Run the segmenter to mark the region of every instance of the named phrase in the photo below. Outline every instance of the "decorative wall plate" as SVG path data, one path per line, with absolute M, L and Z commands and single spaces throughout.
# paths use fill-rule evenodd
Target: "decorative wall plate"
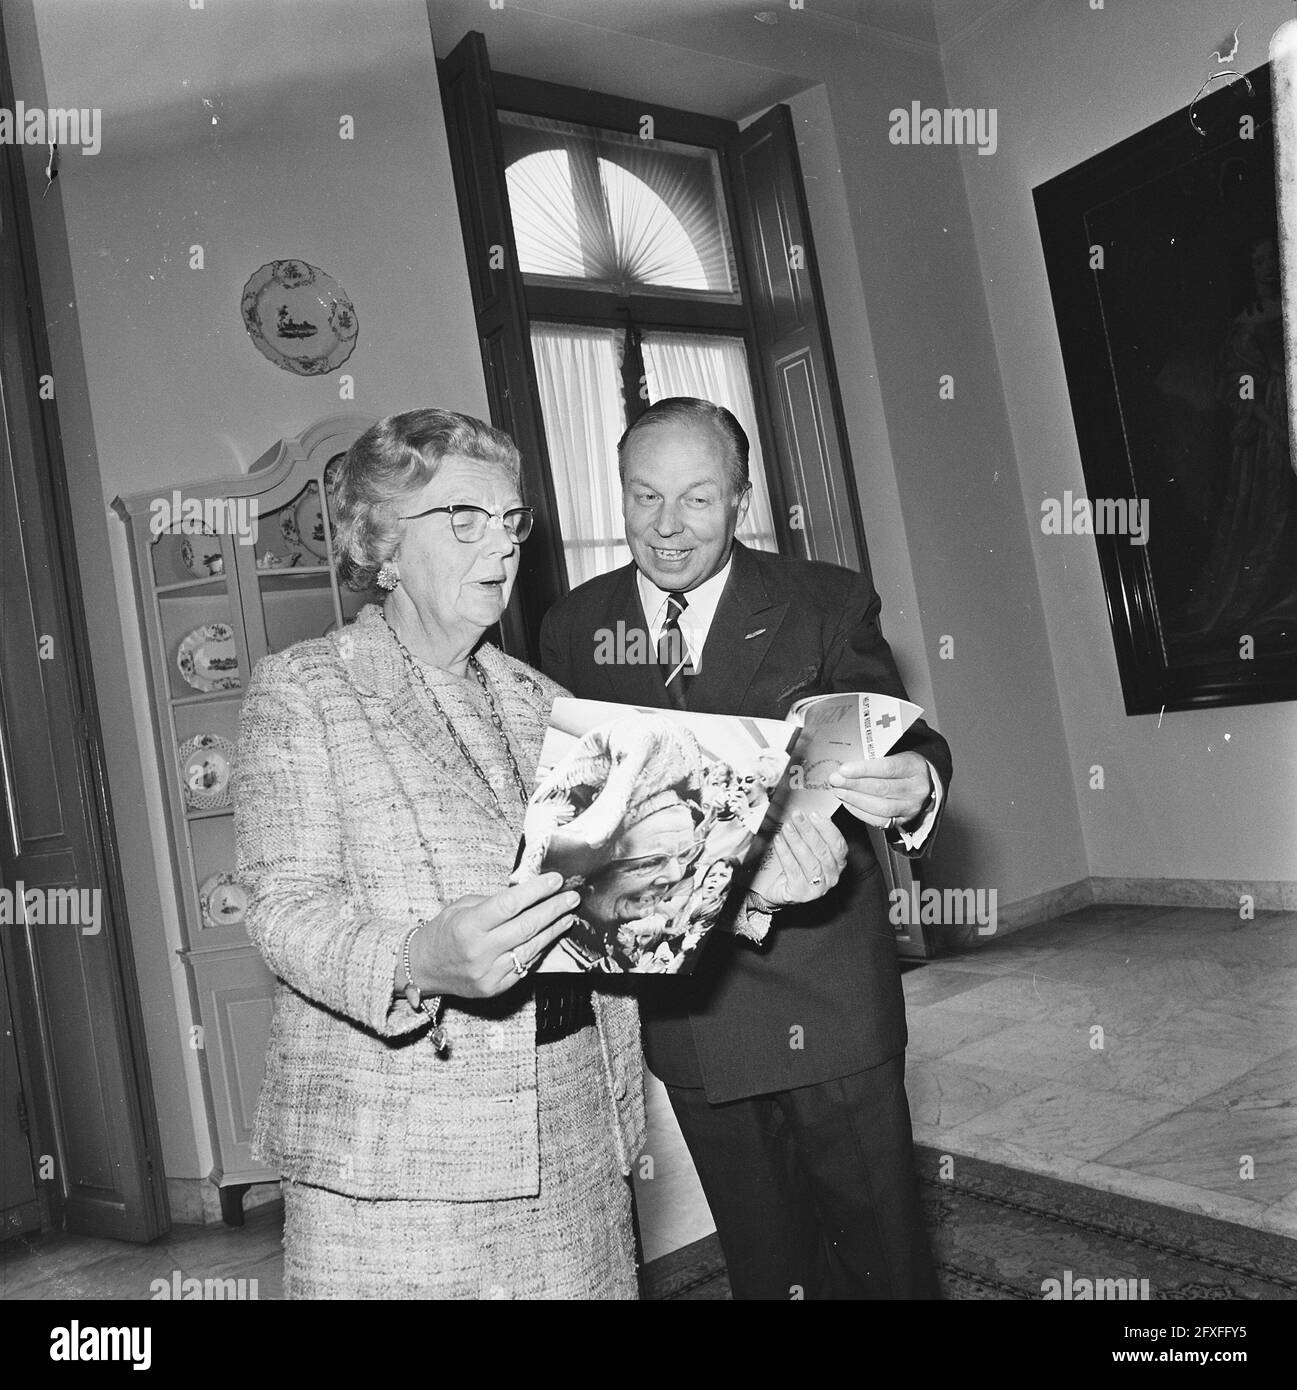
M 177 666 L 187 684 L 194 690 L 204 693 L 238 688 L 241 683 L 233 628 L 224 622 L 195 627 L 181 642 L 177 654 Z
M 236 746 L 228 739 L 216 734 L 201 733 L 185 741 L 179 750 L 186 800 L 191 809 L 210 810 L 228 807 L 231 802 L 231 777 Z
M 248 279 L 242 294 L 241 309 L 244 325 L 261 353 L 278 366 L 299 375 L 321 375 L 337 369 L 352 354 L 358 336 L 358 323 L 354 307 L 344 290 L 326 272 L 302 260 L 288 259 L 264 264 Z
M 235 925 L 242 922 L 248 906 L 248 892 L 232 873 L 222 872 L 208 876 L 199 887 L 199 902 L 204 925 L 208 927 Z
M 181 559 L 187 570 L 196 577 L 205 578 L 222 575 L 224 562 L 219 539 L 204 527 L 202 534 L 185 534 L 181 546 Z

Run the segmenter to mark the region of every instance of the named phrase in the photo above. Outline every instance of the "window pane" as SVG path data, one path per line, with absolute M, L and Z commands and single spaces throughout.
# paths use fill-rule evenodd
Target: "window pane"
M 753 400 L 745 346 L 742 339 L 716 335 L 645 331 L 641 338 L 650 403 L 672 396 L 694 396 L 728 408 L 744 428 L 750 441 L 749 466 L 752 490 L 748 514 L 737 532 L 738 539 L 755 549 L 778 550 Z
M 622 331 L 533 322 L 531 338 L 569 582 L 573 586 L 627 563 L 631 557 L 624 536 L 615 445 L 626 426 L 620 372 Z
M 738 302 L 737 280 L 716 155 L 708 149 L 637 137 L 503 111 L 500 116 L 511 212 L 523 276 L 622 293 L 673 290 Z
M 553 277 L 580 278 L 585 274 L 575 201 L 567 153 L 559 148 L 537 151 L 519 160 L 506 170 L 511 215 L 522 271 Z

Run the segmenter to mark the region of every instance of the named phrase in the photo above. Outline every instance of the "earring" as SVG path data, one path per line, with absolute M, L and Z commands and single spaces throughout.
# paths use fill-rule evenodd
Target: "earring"
M 399 574 L 395 565 L 390 559 L 383 562 L 376 576 L 376 582 L 378 586 L 387 591 L 392 591 L 399 585 Z

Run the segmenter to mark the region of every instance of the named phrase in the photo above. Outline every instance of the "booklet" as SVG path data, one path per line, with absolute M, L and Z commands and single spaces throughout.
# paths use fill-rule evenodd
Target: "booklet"
M 814 811 L 830 816 L 842 805 L 827 780 L 844 763 L 885 756 L 924 711 L 912 702 L 877 693 L 847 692 L 810 697 L 793 704 L 786 718 L 800 728 L 780 804 L 780 819 L 793 810 Z
M 826 780 L 843 762 L 884 755 L 922 712 L 916 705 L 884 695 L 852 693 L 812 697 L 794 705 L 785 721 L 696 713 L 560 697 L 551 711 L 512 883 L 557 870 L 582 897 L 573 925 L 547 952 L 536 972 L 691 973 L 707 934 L 730 923 L 781 819 L 792 811 L 815 809 L 830 815 L 841 805 Z

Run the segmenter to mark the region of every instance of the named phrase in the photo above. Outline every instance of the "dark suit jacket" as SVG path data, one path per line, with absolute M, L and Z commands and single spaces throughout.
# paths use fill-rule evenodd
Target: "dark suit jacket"
M 904 1049 L 906 1038 L 902 990 L 885 884 L 865 826 L 843 810 L 834 818 L 849 844 L 848 864 L 838 885 L 820 901 L 779 911 L 761 948 L 722 932 L 709 938 L 694 977 L 643 982 L 652 992 L 643 1001 L 645 1049 L 651 1070 L 668 1084 L 704 1087 L 709 1101 L 721 1102 L 834 1079 L 879 1064 Z M 782 718 L 795 700 L 816 694 L 860 690 L 907 696 L 879 624 L 880 601 L 869 580 L 845 568 L 748 549 L 735 542 L 733 565 L 687 698 L 691 711 Z M 552 608 L 541 627 L 542 668 L 577 697 L 669 707 L 658 669 L 654 665 L 600 664 L 595 659 L 600 630 L 648 630 L 631 565 L 585 583 Z M 926 756 L 949 788 L 952 762 L 946 740 L 919 720 L 897 746 Z

